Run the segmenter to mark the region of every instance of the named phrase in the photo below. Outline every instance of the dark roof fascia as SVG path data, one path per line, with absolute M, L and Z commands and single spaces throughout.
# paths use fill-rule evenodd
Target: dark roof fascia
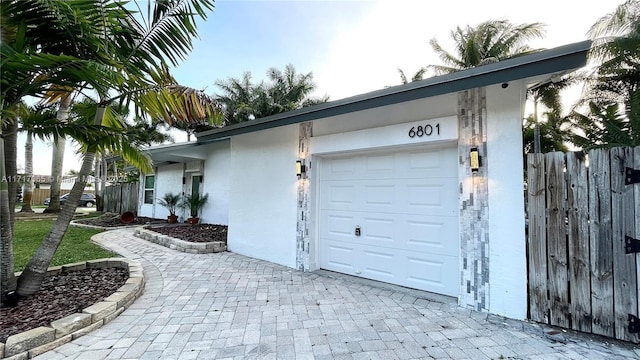
M 586 56 L 591 46 L 591 41 L 584 41 L 551 49 L 449 74 L 371 92 L 309 107 L 225 127 L 206 131 L 196 134 L 198 144 L 220 140 L 231 136 L 328 117 L 404 102 L 441 95 L 494 84 L 501 83 L 547 74 L 551 74 L 581 67 L 586 64 Z

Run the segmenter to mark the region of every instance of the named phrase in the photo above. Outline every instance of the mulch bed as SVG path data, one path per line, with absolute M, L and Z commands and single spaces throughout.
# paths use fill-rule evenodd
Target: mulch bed
M 228 227 L 225 225 L 199 224 L 196 225 L 180 224 L 179 225 L 165 226 L 147 226 L 146 229 L 166 235 L 171 237 L 180 239 L 185 241 L 198 243 L 203 242 L 221 241 L 226 243 L 227 239 L 227 233 Z
M 121 215 L 112 213 L 106 213 L 98 217 L 83 219 L 79 219 L 74 222 L 87 225 L 90 225 L 104 227 L 117 227 L 137 225 L 157 224 L 166 223 L 166 220 L 152 218 L 141 216 L 136 217 L 132 222 L 126 223 L 121 222 Z
M 48 326 L 52 321 L 57 320 L 72 314 L 81 312 L 85 308 L 101 301 L 115 292 L 128 280 L 128 270 L 119 268 L 103 268 L 101 269 L 88 269 L 48 276 L 44 281 L 40 291 L 31 296 L 19 300 L 17 307 L 0 309 L 0 342 L 5 343 L 9 336 L 31 329 L 42 326 Z

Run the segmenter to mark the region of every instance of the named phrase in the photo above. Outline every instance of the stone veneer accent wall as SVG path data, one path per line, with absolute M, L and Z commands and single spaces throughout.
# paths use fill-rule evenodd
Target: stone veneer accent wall
M 302 159 L 307 171 L 298 182 L 297 193 L 297 227 L 296 250 L 296 267 L 298 270 L 309 271 L 309 248 L 310 244 L 309 239 L 310 216 L 309 201 L 310 193 L 309 180 L 311 176 L 312 166 L 309 151 L 310 140 L 312 135 L 312 122 L 306 122 L 300 124 L 298 152 L 298 159 Z
M 460 211 L 459 226 L 461 254 L 461 287 L 459 305 L 479 311 L 489 311 L 489 251 L 488 194 L 486 145 L 487 133 L 486 89 L 480 88 L 458 92 L 458 109 L 459 131 L 458 152 L 459 158 L 460 198 Z M 471 172 L 469 164 L 469 152 L 472 147 L 477 147 L 481 158 L 481 166 L 477 172 Z

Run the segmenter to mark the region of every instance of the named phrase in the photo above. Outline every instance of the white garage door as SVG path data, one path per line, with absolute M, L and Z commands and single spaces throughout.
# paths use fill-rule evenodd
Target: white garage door
M 410 150 L 322 159 L 320 171 L 320 216 L 319 221 L 320 243 L 320 268 L 452 296 L 459 295 L 458 177 L 457 172 L 457 148 L 422 149 Z

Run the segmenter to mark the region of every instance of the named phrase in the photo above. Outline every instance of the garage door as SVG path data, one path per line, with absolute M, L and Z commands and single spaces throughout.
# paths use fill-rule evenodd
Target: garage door
M 457 174 L 457 148 L 423 149 L 409 150 L 330 158 L 323 158 L 320 169 L 319 256 L 321 268 L 390 283 L 452 296 L 459 295 L 458 179 Z

